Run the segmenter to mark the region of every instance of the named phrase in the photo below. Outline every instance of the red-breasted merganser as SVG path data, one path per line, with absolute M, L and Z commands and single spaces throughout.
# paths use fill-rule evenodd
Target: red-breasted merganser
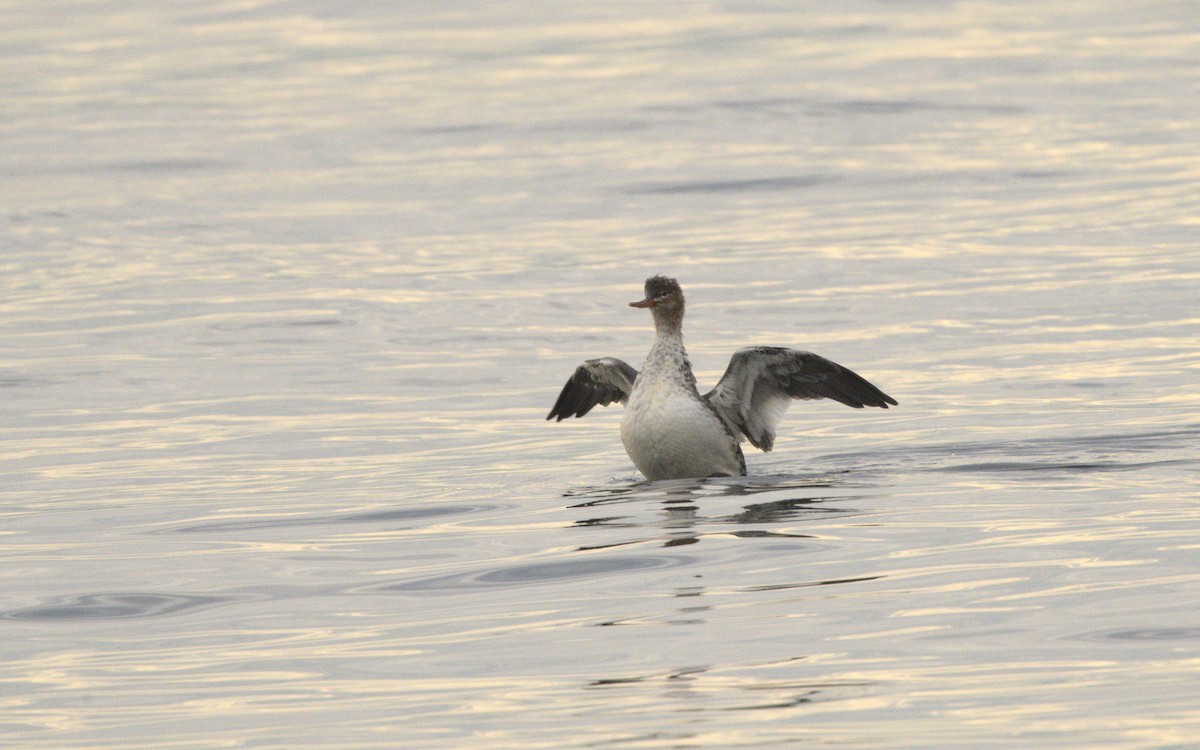
M 597 404 L 606 406 L 616 401 L 626 406 L 621 425 L 622 442 L 634 464 L 648 480 L 746 475 L 746 465 L 739 442 L 744 439 L 767 453 L 773 446 L 776 425 L 793 399 L 830 398 L 853 408 L 895 406 L 899 403 L 853 371 L 810 352 L 777 347 L 755 346 L 737 350 L 715 389 L 701 396 L 682 339 L 684 296 L 677 280 L 659 275 L 645 281 L 645 298 L 629 306 L 651 309 L 657 335 L 640 372 L 616 358 L 591 359 L 580 365 L 565 385 L 547 419 L 585 416 Z

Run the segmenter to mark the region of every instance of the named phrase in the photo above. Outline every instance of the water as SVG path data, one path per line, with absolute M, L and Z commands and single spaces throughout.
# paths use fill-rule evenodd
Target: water
M 0 286 L 0 737 L 5 748 L 490 748 L 529 747 L 1179 748 L 1200 746 L 1199 478 L 1200 102 L 1196 76 L 1200 19 L 1190 2 L 1096 3 L 591 4 L 319 3 L 9 3 L 0 11 L 4 249 Z M 638 364 L 651 339 L 648 315 L 625 306 L 656 271 L 679 276 L 689 300 L 688 345 L 703 386 L 715 382 L 733 349 L 753 343 L 805 347 L 856 369 L 901 402 L 888 412 L 800 402 L 783 421 L 774 453 L 749 452 L 750 478 L 644 484 L 620 449 L 617 406 L 560 425 L 542 421 L 564 380 L 582 358 L 610 355 Z

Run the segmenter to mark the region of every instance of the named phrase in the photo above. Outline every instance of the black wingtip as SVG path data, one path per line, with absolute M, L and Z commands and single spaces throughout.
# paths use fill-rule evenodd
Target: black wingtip
M 560 403 L 556 403 L 555 407 L 551 411 L 547 416 L 546 419 L 548 421 L 556 418 L 557 423 L 573 415 L 574 407 L 567 407 L 562 404 L 560 398 Z

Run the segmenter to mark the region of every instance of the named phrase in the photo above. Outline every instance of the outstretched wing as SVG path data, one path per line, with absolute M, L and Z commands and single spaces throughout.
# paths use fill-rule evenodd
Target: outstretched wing
M 625 362 L 614 358 L 601 358 L 589 360 L 580 365 L 564 386 L 554 406 L 548 415 L 547 420 L 557 417 L 557 422 L 571 416 L 582 417 L 598 404 L 605 406 L 617 401 L 623 404 L 627 401 L 638 372 Z
M 850 370 L 813 353 L 777 347 L 746 347 L 734 354 L 727 369 L 715 388 L 705 396 L 725 421 L 743 434 L 754 446 L 769 452 L 773 446 L 776 425 L 789 406 L 791 399 L 812 399 L 829 398 L 855 408 L 870 406 L 885 408 L 898 403 L 862 377 Z

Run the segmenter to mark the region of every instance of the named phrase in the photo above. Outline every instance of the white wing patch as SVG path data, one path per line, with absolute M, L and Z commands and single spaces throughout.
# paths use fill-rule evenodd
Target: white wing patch
M 715 388 L 705 396 L 734 432 L 742 434 L 755 446 L 768 453 L 773 446 L 776 427 L 793 399 L 811 399 L 830 398 L 851 407 L 876 406 L 884 408 L 897 402 L 854 372 L 820 356 L 808 352 L 776 347 L 746 347 L 734 354 L 726 371 Z

